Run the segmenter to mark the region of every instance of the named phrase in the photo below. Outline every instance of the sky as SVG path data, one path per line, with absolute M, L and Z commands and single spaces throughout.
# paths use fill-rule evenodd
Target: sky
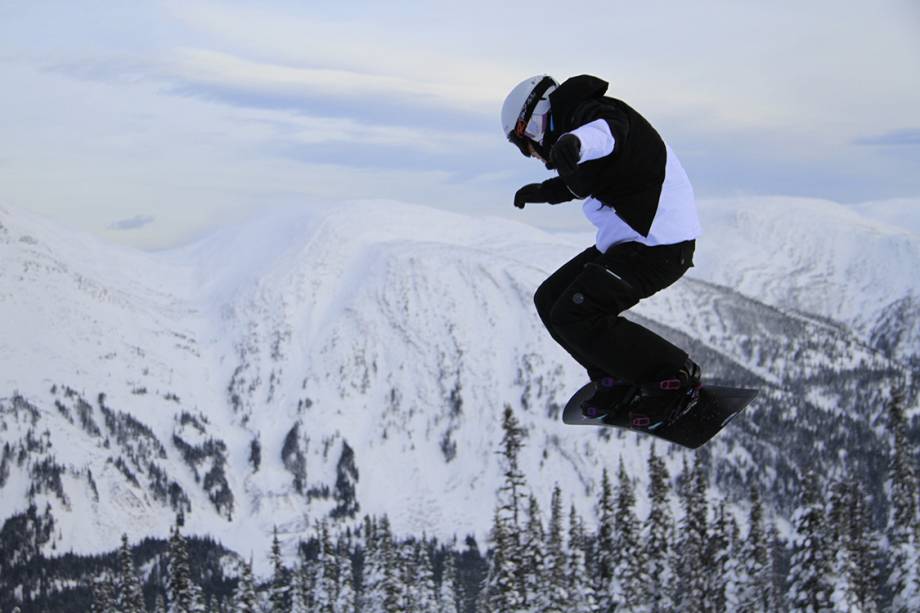
M 521 79 L 547 73 L 559 80 L 588 72 L 611 82 L 608 94 L 625 100 L 649 119 L 680 157 L 701 199 L 734 196 L 802 196 L 822 198 L 857 207 L 866 202 L 889 201 L 913 207 L 920 197 L 920 6 L 915 0 L 772 2 L 725 0 L 627 2 L 612 0 L 561 5 L 557 2 L 407 2 L 196 2 L 0 1 L 0 206 L 33 211 L 71 227 L 143 249 L 160 249 L 188 242 L 219 225 L 243 220 L 268 207 L 297 206 L 371 198 L 397 200 L 481 215 L 509 217 L 552 230 L 588 229 L 578 206 L 512 208 L 516 188 L 551 176 L 538 162 L 525 159 L 502 135 L 499 116 L 504 97 Z

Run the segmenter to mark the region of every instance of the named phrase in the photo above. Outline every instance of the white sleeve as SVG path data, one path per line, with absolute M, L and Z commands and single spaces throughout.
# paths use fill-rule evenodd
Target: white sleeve
M 609 125 L 607 121 L 603 119 L 597 119 L 578 128 L 571 131 L 579 140 L 581 144 L 580 157 L 580 163 L 604 157 L 612 153 L 615 145 L 615 138 L 611 133 Z

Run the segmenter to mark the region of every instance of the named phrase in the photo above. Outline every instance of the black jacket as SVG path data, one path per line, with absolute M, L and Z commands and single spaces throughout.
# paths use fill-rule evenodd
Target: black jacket
M 666 151 L 664 143 L 657 131 L 637 112 L 622 101 L 604 96 L 609 83 L 589 75 L 582 75 L 568 79 L 550 94 L 551 128 L 544 137 L 543 149 L 546 160 L 551 147 L 562 134 L 598 119 L 607 120 L 615 140 L 615 150 L 607 156 L 580 164 L 574 174 L 565 178 L 556 177 L 541 184 L 548 201 L 553 204 L 591 196 L 610 207 L 631 227 L 643 236 L 647 236 L 656 213 L 662 186 L 665 177 Z

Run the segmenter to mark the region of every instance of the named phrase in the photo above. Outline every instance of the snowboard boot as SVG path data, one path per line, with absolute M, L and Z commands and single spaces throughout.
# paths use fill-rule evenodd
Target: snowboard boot
M 595 390 L 593 395 L 581 403 L 581 412 L 587 418 L 601 420 L 611 414 L 616 412 L 618 408 L 628 403 L 636 394 L 638 388 L 634 384 L 617 380 L 611 377 L 603 377 L 595 382 Z
M 628 416 L 630 425 L 634 429 L 653 431 L 672 424 L 694 408 L 698 402 L 701 385 L 701 368 L 688 357 L 685 363 L 677 372 L 671 371 L 662 372 L 658 377 L 639 386 L 642 402 L 633 404 L 641 406 L 641 410 L 630 411 Z

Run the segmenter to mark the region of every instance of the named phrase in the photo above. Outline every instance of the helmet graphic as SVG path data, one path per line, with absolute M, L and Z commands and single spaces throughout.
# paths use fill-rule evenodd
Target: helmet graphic
M 540 144 L 546 129 L 546 124 L 550 108 L 549 95 L 557 86 L 555 80 L 545 75 L 538 75 L 525 80 L 513 88 L 504 101 L 501 114 L 503 131 L 509 140 L 517 146 L 525 156 L 530 156 L 528 141 Z

